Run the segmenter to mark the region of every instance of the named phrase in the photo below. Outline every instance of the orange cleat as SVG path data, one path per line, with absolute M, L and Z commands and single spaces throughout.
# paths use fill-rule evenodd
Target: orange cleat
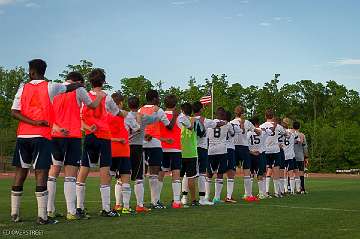
M 151 211 L 152 210 L 148 208 L 143 206 L 144 207 L 136 206 L 136 212 L 139 213 L 147 213 Z
M 113 207 L 113 211 L 114 210 L 117 212 L 121 212 L 123 207 L 120 205 L 116 205 Z
M 172 205 L 173 210 L 174 209 L 178 209 L 182 208 L 182 204 L 179 202 L 173 202 Z

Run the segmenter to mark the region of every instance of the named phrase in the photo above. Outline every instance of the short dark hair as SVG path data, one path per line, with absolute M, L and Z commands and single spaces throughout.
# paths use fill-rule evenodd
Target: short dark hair
M 97 68 L 91 71 L 89 75 L 89 81 L 93 88 L 94 87 L 102 87 L 105 83 L 105 73 L 103 69 Z
M 301 126 L 300 122 L 298 121 L 294 121 L 293 123 L 293 127 L 295 130 L 299 130 Z
M 166 108 L 172 108 L 176 107 L 177 101 L 177 97 L 174 95 L 173 94 L 165 96 L 164 103 Z
M 267 108 L 269 109 L 266 109 L 265 114 L 266 119 L 273 119 L 274 117 L 274 113 L 272 109 L 271 108 Z
M 181 109 L 184 113 L 185 115 L 190 116 L 192 113 L 192 105 L 190 103 L 186 102 L 187 103 L 183 103 L 181 106 Z
M 84 83 L 84 79 L 81 73 L 77 72 L 71 72 L 66 76 L 66 80 L 72 80 L 73 82 L 77 82 Z
M 128 98 L 128 107 L 131 109 L 138 109 L 140 106 L 140 102 L 139 98 L 135 96 L 132 96 Z
M 115 103 L 118 104 L 119 104 L 119 103 L 124 101 L 124 97 L 120 92 L 116 92 L 111 95 L 111 96 Z
M 224 112 L 226 113 L 226 121 L 229 121 L 230 122 L 232 117 L 232 113 L 229 111 Z
M 146 98 L 147 102 L 150 102 L 154 100 L 159 98 L 159 95 L 157 91 L 155 90 L 149 90 L 146 94 Z
M 216 111 L 217 118 L 221 120 L 226 120 L 226 110 L 222 107 L 218 107 Z
M 195 101 L 197 102 L 194 102 L 192 108 L 193 108 L 193 112 L 195 113 L 199 113 L 203 108 L 203 104 L 199 101 Z
M 39 75 L 44 76 L 47 68 L 47 65 L 45 61 L 41 59 L 34 59 L 28 62 L 29 66 L 29 70 L 35 70 Z
M 254 126 L 256 125 L 260 125 L 260 121 L 258 116 L 255 116 L 251 118 L 250 121 Z

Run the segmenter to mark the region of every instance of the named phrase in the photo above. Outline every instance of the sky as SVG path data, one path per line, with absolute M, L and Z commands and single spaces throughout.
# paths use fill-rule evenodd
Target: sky
M 68 64 L 78 64 L 82 58 L 93 62 L 96 67 L 104 68 L 107 74 L 107 81 L 117 89 L 122 78 L 143 75 L 154 82 L 163 81 L 166 88 L 173 86 L 185 87 L 190 76 L 195 77 L 198 83 L 202 83 L 213 74 L 227 74 L 229 83 L 240 83 L 245 86 L 254 85 L 261 86 L 272 79 L 275 73 L 280 73 L 280 84 L 291 83 L 304 79 L 322 82 L 332 80 L 360 92 L 360 29 L 358 25 L 360 21 L 360 1 L 356 0 L 192 0 L 44 0 L 0 0 L 0 65 L 8 69 L 18 66 L 27 67 L 27 62 L 33 58 L 43 58 L 48 64 L 47 78 L 55 80 Z

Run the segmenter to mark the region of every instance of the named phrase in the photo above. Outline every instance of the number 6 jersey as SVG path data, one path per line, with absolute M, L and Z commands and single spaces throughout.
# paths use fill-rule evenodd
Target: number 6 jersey
M 227 152 L 227 137 L 228 133 L 232 135 L 234 134 L 234 130 L 233 126 L 229 123 L 227 123 L 227 124 L 220 127 L 212 128 L 207 129 L 207 135 L 209 139 L 209 144 L 208 153 L 209 155 L 213 155 L 226 154 Z M 216 122 L 220 122 L 220 120 L 215 119 L 214 121 Z

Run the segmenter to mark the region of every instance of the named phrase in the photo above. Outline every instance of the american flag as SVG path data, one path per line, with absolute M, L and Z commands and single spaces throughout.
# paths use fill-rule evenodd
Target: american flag
M 208 95 L 203 96 L 200 100 L 200 102 L 204 105 L 211 104 L 212 102 L 212 97 L 211 90 L 206 94 Z

